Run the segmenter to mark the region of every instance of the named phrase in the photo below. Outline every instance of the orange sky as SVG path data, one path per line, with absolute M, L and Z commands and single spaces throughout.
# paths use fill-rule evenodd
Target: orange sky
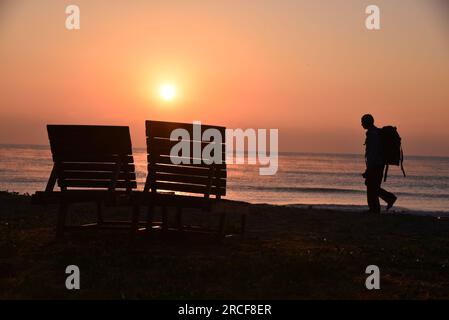
M 364 1 L 360 0 L 294 1 L 235 1 L 169 1 L 109 1 L 103 0 L 43 1 L 0 0 L 0 143 L 47 143 L 45 124 L 54 123 L 130 125 L 134 146 L 144 146 L 144 119 L 190 122 L 194 120 L 235 128 L 279 128 L 280 151 L 345 152 L 362 153 L 364 134 L 358 122 L 362 113 L 371 112 L 380 125 L 396 124 L 404 140 L 406 154 L 449 155 L 449 38 L 448 7 L 440 0 Z M 381 9 L 381 31 L 365 30 L 365 6 L 376 3 Z M 71 31 L 65 29 L 65 7 L 70 4 L 78 4 L 81 11 L 81 30 Z M 158 85 L 168 81 L 177 85 L 178 97 L 170 103 L 162 102 L 157 94 Z

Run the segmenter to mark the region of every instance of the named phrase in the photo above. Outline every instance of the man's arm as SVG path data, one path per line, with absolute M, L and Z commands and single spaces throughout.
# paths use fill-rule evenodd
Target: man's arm
M 366 147 L 366 164 L 367 170 L 372 167 L 381 165 L 382 163 L 381 152 L 380 137 L 379 132 L 376 128 L 372 130 L 368 130 L 367 132 Z

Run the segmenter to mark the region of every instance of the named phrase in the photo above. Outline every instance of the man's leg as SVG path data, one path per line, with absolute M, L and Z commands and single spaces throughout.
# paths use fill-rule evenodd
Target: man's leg
M 368 186 L 367 189 L 367 195 L 368 201 L 369 211 L 373 213 L 380 213 L 380 204 L 378 196 L 378 189 L 374 186 Z
M 389 192 L 382 188 L 380 188 L 379 193 L 379 197 L 387 203 L 390 203 L 395 201 L 396 200 L 396 196 L 393 193 Z
M 366 179 L 365 183 L 367 187 L 367 197 L 369 209 L 370 212 L 376 213 L 380 213 L 380 208 L 381 210 L 379 199 L 379 193 L 380 185 L 381 181 L 379 181 L 378 176 L 378 170 L 375 170 L 371 169 L 367 171 Z
M 397 198 L 393 193 L 389 192 L 384 189 L 380 187 L 381 183 L 382 183 L 383 173 L 384 170 L 382 168 L 382 176 L 380 181 L 379 190 L 379 197 L 384 201 L 387 203 L 387 210 L 391 208 L 397 199 Z

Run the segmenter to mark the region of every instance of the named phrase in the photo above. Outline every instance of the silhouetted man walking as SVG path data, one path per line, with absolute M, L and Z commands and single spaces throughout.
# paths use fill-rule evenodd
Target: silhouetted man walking
M 387 210 L 391 208 L 395 202 L 397 198 L 395 195 L 381 188 L 382 181 L 385 164 L 382 150 L 380 129 L 375 126 L 373 116 L 369 114 L 365 114 L 361 119 L 362 127 L 367 130 L 366 133 L 365 148 L 366 170 L 363 176 L 365 179 L 365 184 L 367 188 L 367 197 L 369 209 L 369 212 L 374 213 L 380 213 L 381 211 L 379 197 L 387 203 Z

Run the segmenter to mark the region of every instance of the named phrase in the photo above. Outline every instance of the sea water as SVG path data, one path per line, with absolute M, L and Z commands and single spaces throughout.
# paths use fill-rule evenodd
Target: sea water
M 364 155 L 342 154 L 279 153 L 279 169 L 274 176 L 259 176 L 259 165 L 239 164 L 228 165 L 228 175 L 226 199 L 239 200 L 254 203 L 283 204 L 300 206 L 305 205 L 351 209 L 362 209 L 366 204 L 366 194 L 364 181 L 361 175 L 364 170 Z M 404 179 L 399 167 L 390 167 L 389 176 L 383 187 L 397 195 L 398 200 L 395 206 L 401 211 L 420 212 L 449 212 L 449 157 L 407 156 L 404 163 L 407 175 Z M 0 145 L 0 190 L 31 194 L 39 190 L 44 190 L 52 167 L 51 153 L 47 146 L 24 145 Z M 146 151 L 137 147 L 134 152 L 138 184 L 138 188 L 142 189 L 147 174 Z

